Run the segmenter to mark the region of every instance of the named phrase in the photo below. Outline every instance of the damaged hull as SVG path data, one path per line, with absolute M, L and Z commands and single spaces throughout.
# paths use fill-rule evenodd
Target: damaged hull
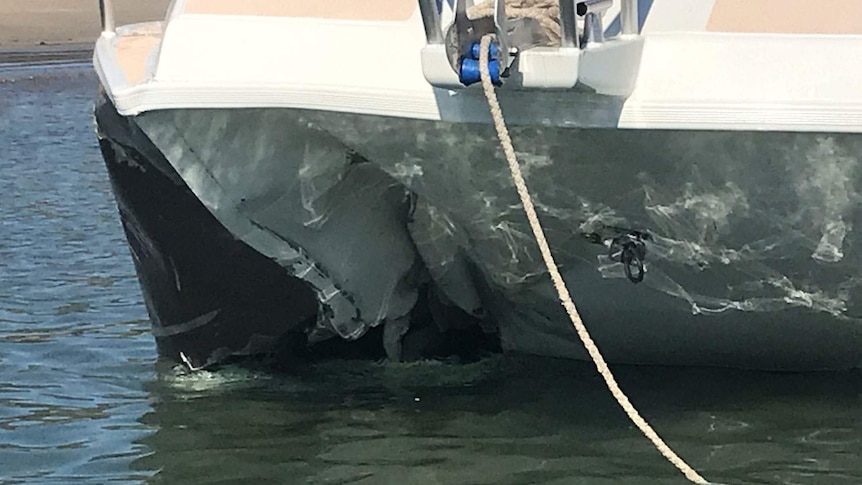
M 287 276 L 279 265 L 248 247 L 227 231 L 197 199 L 170 165 L 132 121 L 121 118 L 109 104 L 101 104 L 96 111 L 100 132 L 100 145 L 147 308 L 160 354 L 178 361 L 184 360 L 194 367 L 216 362 L 232 356 L 257 354 L 274 348 L 285 334 L 315 317 L 317 308 L 310 290 L 302 282 Z
M 96 109 L 103 149 L 162 353 L 169 356 L 190 355 L 195 366 L 216 362 L 229 355 L 264 351 L 286 335 L 301 333 L 312 344 L 330 339 L 356 340 L 374 327 L 385 327 L 381 344 L 392 358 L 400 358 L 402 339 L 416 323 L 415 306 L 431 293 L 435 328 L 474 326 L 498 337 L 505 350 L 581 359 L 588 358 L 556 298 L 512 185 L 492 127 L 486 123 L 461 123 L 290 109 L 206 109 L 158 110 L 124 118 L 104 99 Z M 511 134 L 549 241 L 588 328 L 609 362 L 672 365 L 706 365 L 785 370 L 853 368 L 862 365 L 861 283 L 858 225 L 861 179 L 862 136 L 849 134 L 582 129 L 514 123 Z M 634 285 L 608 250 L 614 239 L 640 234 L 646 251 L 644 281 Z

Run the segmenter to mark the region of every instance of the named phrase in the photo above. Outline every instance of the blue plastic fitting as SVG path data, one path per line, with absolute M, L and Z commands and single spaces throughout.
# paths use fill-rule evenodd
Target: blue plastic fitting
M 481 77 L 479 65 L 479 61 L 475 59 L 464 58 L 461 63 L 460 72 L 460 81 L 466 86 L 481 81 Z M 499 85 L 500 83 L 500 68 L 499 61 L 495 60 L 491 60 L 488 64 L 489 73 L 493 83 Z
M 477 42 L 472 44 L 470 50 L 470 54 L 472 58 L 477 60 L 480 58 L 480 54 L 481 44 Z M 498 45 L 495 43 L 491 43 L 489 49 L 490 53 L 489 58 L 492 59 L 497 59 L 498 55 Z

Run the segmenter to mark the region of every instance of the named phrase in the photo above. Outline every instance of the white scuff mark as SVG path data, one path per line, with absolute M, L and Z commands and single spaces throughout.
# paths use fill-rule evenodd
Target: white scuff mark
M 596 216 L 591 213 L 587 214 L 575 209 L 569 209 L 557 206 L 552 206 L 544 203 L 538 195 L 533 198 L 533 203 L 535 208 L 542 216 L 544 221 L 547 217 L 551 217 L 560 221 L 568 223 L 578 223 L 586 218 Z M 519 213 L 523 210 L 520 203 L 509 207 L 507 211 L 511 211 Z
M 200 161 L 213 161 L 225 145 L 217 142 L 224 139 L 228 129 L 231 115 L 223 110 L 212 110 L 204 120 L 187 111 L 177 111 L 173 117 L 174 123 L 178 130 L 179 135 Z M 204 140 L 204 143 L 196 143 L 194 147 L 190 146 L 194 140 Z M 265 144 L 257 144 L 260 146 Z
M 815 288 L 801 289 L 797 288 L 789 278 L 782 276 L 783 277 L 770 282 L 777 287 L 782 289 L 786 294 L 784 300 L 789 306 L 806 307 L 815 310 L 829 313 L 837 317 L 844 315 L 846 309 L 846 300 L 839 295 L 836 297 L 830 296 L 823 291 Z
M 852 278 L 842 285 L 837 294 L 833 295 L 814 287 L 799 288 L 786 276 L 777 273 L 764 265 L 757 263 L 750 266 L 749 271 L 763 275 L 761 279 L 744 283 L 742 288 L 746 293 L 753 292 L 760 293 L 751 297 L 739 299 L 708 296 L 691 292 L 666 274 L 652 266 L 648 277 L 644 280 L 646 285 L 669 296 L 682 299 L 688 303 L 693 315 L 704 315 L 724 313 L 728 311 L 755 312 L 767 312 L 784 310 L 790 308 L 806 308 L 820 312 L 824 312 L 841 319 L 849 318 L 846 313 L 851 289 L 861 282 L 862 278 Z M 599 256 L 599 270 L 604 278 L 619 278 L 624 276 L 621 264 L 612 262 L 607 256 Z M 733 287 L 728 287 L 728 292 L 733 291 Z
M 747 215 L 750 208 L 747 198 L 741 188 L 732 182 L 728 182 L 723 186 L 714 191 L 697 191 L 692 183 L 686 184 L 681 195 L 669 203 L 661 203 L 657 201 L 657 190 L 644 184 L 645 208 L 652 221 L 661 229 L 662 234 L 673 235 L 677 239 L 703 245 L 715 242 L 721 233 L 729 224 L 731 215 L 739 217 Z
M 328 302 L 342 292 L 333 284 L 330 284 L 329 286 L 319 291 L 319 301 L 324 304 L 328 303 Z
M 134 158 L 130 155 L 128 153 L 123 146 L 117 143 L 111 143 L 111 148 L 116 154 L 116 161 L 121 164 L 124 163 L 130 167 L 138 170 L 143 173 L 146 173 L 147 171 L 146 167 L 136 162 Z
M 203 369 L 203 366 L 194 366 L 190 359 L 186 356 L 184 352 L 180 352 L 179 355 L 184 364 L 188 367 L 189 370 L 194 372 Z
M 550 156 L 523 152 L 516 152 L 516 156 L 521 164 L 522 173 L 525 179 L 529 178 L 532 169 L 547 167 L 552 165 L 553 161 Z
M 721 313 L 732 310 L 750 312 L 778 311 L 790 308 L 805 308 L 846 320 L 851 292 L 820 288 L 812 281 L 804 281 L 782 274 L 770 267 L 769 261 L 787 257 L 796 258 L 798 248 L 807 246 L 813 248 L 812 259 L 833 264 L 844 259 L 844 245 L 852 229 L 851 219 L 861 199 L 855 188 L 858 160 L 843 153 L 841 147 L 830 137 L 821 137 L 808 150 L 804 158 L 795 157 L 790 190 L 796 190 L 798 209 L 792 207 L 790 220 L 771 236 L 732 247 L 722 244 L 722 239 L 733 234 L 737 220 L 748 217 L 752 208 L 746 195 L 734 182 L 712 187 L 697 183 L 686 184 L 676 194 L 659 191 L 657 184 L 644 184 L 645 208 L 655 227 L 649 246 L 650 257 L 703 270 L 716 266 L 730 266 L 742 279 L 753 278 L 727 287 L 727 295 L 707 296 L 684 290 L 672 280 L 655 282 L 660 272 L 653 271 L 646 283 L 666 294 L 687 300 L 695 314 Z M 615 273 L 613 267 L 606 267 L 605 272 Z
M 802 289 L 798 288 L 785 276 L 778 277 L 760 282 L 765 286 L 770 286 L 779 290 L 784 295 L 770 296 L 760 296 L 739 300 L 716 298 L 699 295 L 689 295 L 693 310 L 695 314 L 723 313 L 729 310 L 734 310 L 746 312 L 756 312 L 777 311 L 789 308 L 807 308 L 815 311 L 827 313 L 837 318 L 847 318 L 846 312 L 848 295 L 844 292 L 836 296 L 830 295 L 820 289 L 812 288 Z
M 678 283 L 667 275 L 660 271 L 654 268 L 649 278 L 644 280 L 652 287 L 671 296 L 685 300 L 690 306 L 693 314 L 697 314 L 701 313 L 694 297 Z
M 489 194 L 481 190 L 477 190 L 474 195 L 474 199 L 477 203 L 477 208 L 471 216 L 471 220 L 468 226 L 473 226 L 486 225 L 488 221 L 493 221 L 498 218 L 505 216 L 510 212 L 510 208 L 501 208 L 499 202 L 499 198 L 493 194 Z
M 223 188 L 218 181 L 207 168 L 204 161 L 200 159 L 190 147 L 186 145 L 184 140 L 180 139 L 178 144 L 174 145 L 171 150 L 172 153 L 176 152 L 175 156 L 168 158 L 189 188 L 206 207 L 212 212 L 220 211 L 222 199 L 226 198 Z M 190 161 L 182 160 L 187 157 Z
M 182 292 L 182 285 L 179 273 L 175 264 L 174 260 L 169 255 L 168 260 L 174 276 L 174 280 L 176 289 L 180 292 Z
M 508 221 L 500 221 L 491 225 L 491 230 L 499 235 L 505 243 L 510 253 L 510 263 L 515 264 L 519 262 L 518 253 L 533 240 L 523 232 L 516 229 L 512 223 Z
M 405 153 L 403 160 L 394 164 L 392 170 L 388 171 L 390 175 L 405 185 L 412 186 L 414 179 L 424 177 L 424 172 L 423 168 L 420 164 L 421 159 L 409 155 Z
M 741 261 L 765 257 L 759 253 L 771 251 L 781 243 L 781 238 L 766 239 L 749 243 L 737 249 L 725 247 L 717 242 L 731 224 L 731 217 L 741 218 L 748 215 L 750 205 L 746 196 L 740 187 L 731 181 L 713 190 L 697 190 L 694 184 L 689 183 L 684 186 L 681 194 L 670 202 L 661 202 L 659 192 L 650 185 L 643 185 L 646 212 L 659 231 L 651 232 L 652 240 L 650 246 L 651 253 L 662 259 L 703 269 L 713 264 L 729 265 Z
M 837 221 L 830 221 L 826 223 L 822 236 L 816 249 L 811 257 L 816 260 L 824 262 L 833 263 L 841 261 L 844 257 L 843 246 L 847 231 L 847 226 L 842 219 Z
M 578 216 L 584 220 L 579 227 L 579 232 L 586 234 L 599 232 L 604 228 L 609 226 L 625 227 L 627 224 L 625 218 L 618 216 L 616 212 L 609 207 L 598 204 L 592 204 L 582 200 L 581 203 L 581 215 Z
M 390 308 L 390 305 L 398 283 L 396 281 L 386 290 L 378 308 L 378 310 L 374 318 L 368 323 L 370 327 L 375 327 L 385 320 Z
M 743 421 L 721 418 L 714 415 L 710 415 L 710 419 L 711 421 L 707 432 L 716 432 L 716 431 L 724 433 L 729 432 L 736 432 L 748 429 L 751 425 Z
M 539 276 L 544 276 L 547 272 L 526 272 L 516 273 L 504 271 L 495 276 L 495 280 L 503 283 L 508 288 L 516 287 L 533 280 Z
M 453 222 L 448 213 L 441 211 L 436 207 L 432 205 L 426 205 L 425 207 L 429 218 L 435 227 L 441 229 L 443 237 L 450 238 L 455 235 L 456 229 L 455 223 Z M 432 235 L 431 241 L 439 240 L 441 236 L 434 235 L 433 231 L 429 230 L 428 233 Z
M 308 141 L 304 151 L 302 163 L 298 170 L 298 178 L 300 185 L 300 195 L 302 207 L 310 216 L 302 224 L 307 227 L 319 228 L 326 222 L 330 208 L 326 203 L 326 195 L 344 179 L 346 161 L 342 154 L 335 154 L 331 149 L 318 147 Z M 332 159 L 338 159 L 340 163 L 333 163 Z
M 286 244 L 277 244 L 272 257 L 277 263 L 283 267 L 290 268 L 303 262 L 305 258 L 303 254 L 294 248 Z
M 655 235 L 650 235 L 653 243 L 649 246 L 650 254 L 664 260 L 683 263 L 694 266 L 700 269 L 705 269 L 714 258 L 712 252 L 709 248 L 694 242 L 677 240 Z M 735 259 L 736 254 L 725 254 L 728 260 Z
M 597 256 L 598 262 L 598 270 L 603 279 L 627 279 L 629 278 L 625 271 L 625 266 L 623 263 L 616 261 L 606 254 L 600 254 Z M 643 270 L 645 274 L 649 272 L 649 264 L 645 263 Z
M 167 326 L 154 327 L 151 331 L 155 337 L 165 337 L 177 335 L 195 330 L 209 324 L 218 316 L 222 309 L 216 309 L 185 322 Z
M 729 265 L 742 262 L 765 260 L 773 256 L 773 252 L 786 246 L 796 239 L 787 235 L 767 238 L 747 243 L 736 249 L 718 246 L 713 247 L 695 242 L 667 238 L 656 234 L 651 234 L 649 249 L 651 254 L 661 259 L 693 266 L 702 270 L 713 264 Z
M 796 189 L 800 202 L 800 218 L 804 221 L 810 221 L 811 227 L 819 228 L 821 235 L 819 242 L 811 257 L 816 260 L 831 263 L 840 261 L 844 255 L 843 246 L 846 235 L 853 228 L 845 222 L 860 201 L 860 197 L 855 188 L 856 171 L 858 166 L 858 159 L 843 153 L 833 137 L 817 137 L 817 142 L 806 154 L 806 163 L 803 169 L 798 171 Z

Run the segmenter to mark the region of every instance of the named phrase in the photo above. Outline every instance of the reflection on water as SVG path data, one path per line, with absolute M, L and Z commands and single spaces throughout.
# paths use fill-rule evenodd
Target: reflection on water
M 431 363 L 407 365 L 343 362 L 304 367 L 285 374 L 233 367 L 190 375 L 157 362 L 139 291 L 93 134 L 91 104 L 96 82 L 85 66 L 54 67 L 51 71 L 22 67 L 0 71 L 0 482 L 52 483 L 89 482 L 219 483 L 272 481 L 277 483 L 522 484 L 682 483 L 678 475 L 629 424 L 588 364 L 523 358 L 491 358 L 466 366 Z M 626 369 L 619 369 L 621 384 L 668 442 L 707 477 L 723 483 L 862 484 L 862 377 L 859 373 L 787 375 L 689 369 Z
M 136 471 L 160 470 L 154 481 L 166 483 L 205 483 L 216 477 L 311 483 L 521 484 L 548 483 L 680 483 L 680 478 L 624 417 L 589 364 L 518 357 L 490 359 L 463 367 L 442 364 L 384 365 L 369 363 L 336 363 L 301 369 L 290 375 L 274 375 L 232 368 L 216 373 L 183 377 L 168 369 L 148 385 L 154 408 L 142 421 L 158 431 L 140 440 L 154 453 L 133 463 Z M 849 484 L 862 482 L 862 425 L 858 411 L 861 403 L 859 374 L 779 375 L 696 369 L 650 369 L 620 368 L 620 380 L 644 413 L 676 449 L 709 478 L 724 483 Z
M 139 479 L 151 475 L 130 471 L 128 463 L 145 449 L 134 441 L 149 432 L 137 419 L 150 409 L 142 382 L 151 378 L 153 346 L 134 273 L 122 235 L 104 168 L 99 159 L 90 112 L 96 84 L 85 67 L 63 67 L 49 72 L 24 66 L 0 71 L 0 480 L 26 478 L 37 481 L 61 483 L 76 477 L 99 477 L 95 483 L 113 479 Z

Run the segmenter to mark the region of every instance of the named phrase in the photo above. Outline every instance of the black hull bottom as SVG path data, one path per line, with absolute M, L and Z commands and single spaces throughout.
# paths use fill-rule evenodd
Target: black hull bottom
M 232 355 L 255 354 L 272 349 L 280 338 L 292 329 L 297 329 L 315 318 L 317 307 L 312 291 L 300 281 L 287 275 L 278 264 L 255 251 L 229 233 L 206 209 L 183 182 L 163 156 L 136 126 L 117 114 L 111 105 L 106 103 L 97 108 L 97 117 L 104 136 L 100 144 L 153 327 L 159 354 L 200 367 Z

